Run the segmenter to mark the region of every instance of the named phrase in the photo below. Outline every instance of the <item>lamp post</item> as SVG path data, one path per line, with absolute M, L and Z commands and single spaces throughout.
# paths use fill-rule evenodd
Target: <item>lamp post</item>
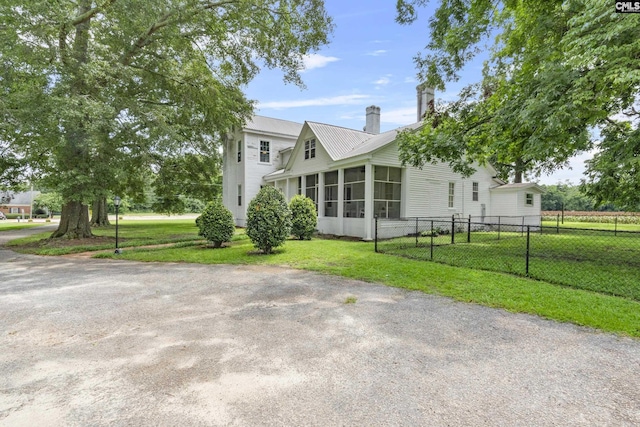
M 115 196 L 113 200 L 115 208 L 116 214 L 116 245 L 115 254 L 119 254 L 123 252 L 122 251 L 118 246 L 118 223 L 119 211 L 119 207 L 121 200 L 120 196 Z

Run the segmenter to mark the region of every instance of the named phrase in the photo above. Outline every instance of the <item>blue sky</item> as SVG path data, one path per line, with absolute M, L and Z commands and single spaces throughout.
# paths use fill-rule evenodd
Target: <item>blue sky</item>
M 301 73 L 306 89 L 283 83 L 281 71 L 264 69 L 247 88 L 246 93 L 249 98 L 257 101 L 257 114 L 300 122 L 308 120 L 361 130 L 365 123 L 365 108 L 372 104 L 381 107 L 381 131 L 387 131 L 416 121 L 416 69 L 412 58 L 425 47 L 429 36 L 428 24 L 435 2 L 431 2 L 428 7 L 420 10 L 419 20 L 410 26 L 401 26 L 395 22 L 395 0 L 325 0 L 327 12 L 334 18 L 335 30 L 330 43 L 306 61 L 306 69 Z M 445 92 L 436 92 L 436 98 L 443 101 L 454 100 L 462 87 L 481 78 L 482 59 L 470 64 L 463 72 L 459 82 L 449 83 Z M 543 184 L 554 184 L 568 179 L 576 185 L 582 176 L 583 161 L 591 155 L 582 155 L 571 161 L 573 169 L 560 171 L 550 176 L 543 176 L 537 181 Z

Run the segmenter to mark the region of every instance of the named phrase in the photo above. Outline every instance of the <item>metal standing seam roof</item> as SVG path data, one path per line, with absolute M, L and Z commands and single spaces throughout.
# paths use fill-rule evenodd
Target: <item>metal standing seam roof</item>
M 245 125 L 242 129 L 247 130 L 252 130 L 258 132 L 264 132 L 285 135 L 294 138 L 298 138 L 302 129 L 303 124 L 295 122 L 262 116 L 258 115 L 254 115 Z
M 376 135 L 374 135 L 362 144 L 356 146 L 351 150 L 343 154 L 339 159 L 345 159 L 369 153 L 383 147 L 392 142 L 396 139 L 398 132 L 409 129 L 414 130 L 420 127 L 423 124 L 418 122 L 413 124 L 402 127 Z
M 345 154 L 351 151 L 356 147 L 375 136 L 375 135 L 366 132 L 330 125 L 306 121 L 312 131 L 329 155 L 334 161 L 339 159 Z

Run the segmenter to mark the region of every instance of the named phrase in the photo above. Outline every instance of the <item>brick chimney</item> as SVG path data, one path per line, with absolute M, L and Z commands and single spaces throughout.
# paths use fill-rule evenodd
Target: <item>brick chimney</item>
M 426 87 L 424 84 L 416 86 L 417 94 L 417 121 L 420 122 L 423 120 L 427 112 L 433 110 L 434 96 L 434 89 Z
M 364 130 L 365 132 L 373 134 L 380 134 L 380 107 L 372 105 L 366 108 L 366 124 Z

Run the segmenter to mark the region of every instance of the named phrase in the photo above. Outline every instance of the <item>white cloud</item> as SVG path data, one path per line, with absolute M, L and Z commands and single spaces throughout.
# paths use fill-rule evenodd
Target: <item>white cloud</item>
M 302 100 L 280 101 L 274 101 L 257 104 L 259 109 L 279 109 L 296 108 L 316 106 L 355 105 L 353 104 L 358 104 L 371 97 L 367 95 L 353 94 L 351 95 L 344 95 L 332 97 L 310 99 Z
M 387 50 L 375 50 L 375 51 L 367 53 L 366 55 L 369 56 L 379 56 L 383 55 L 387 53 Z
M 319 54 L 312 54 L 306 55 L 303 59 L 303 68 L 300 72 L 305 72 L 317 68 L 322 68 L 328 65 L 329 63 L 339 61 L 340 59 L 336 57 L 330 56 L 326 56 Z
M 387 111 L 383 110 L 381 112 L 381 122 L 386 123 L 398 125 L 406 125 L 411 124 L 416 122 L 417 118 L 417 113 L 415 107 L 410 107 L 406 108 L 401 108 Z
M 389 76 L 384 76 L 379 79 L 373 82 L 373 83 L 377 85 L 382 86 L 389 84 L 391 80 L 390 81 Z
M 415 83 L 418 81 L 413 77 L 407 77 L 404 79 L 404 83 Z

